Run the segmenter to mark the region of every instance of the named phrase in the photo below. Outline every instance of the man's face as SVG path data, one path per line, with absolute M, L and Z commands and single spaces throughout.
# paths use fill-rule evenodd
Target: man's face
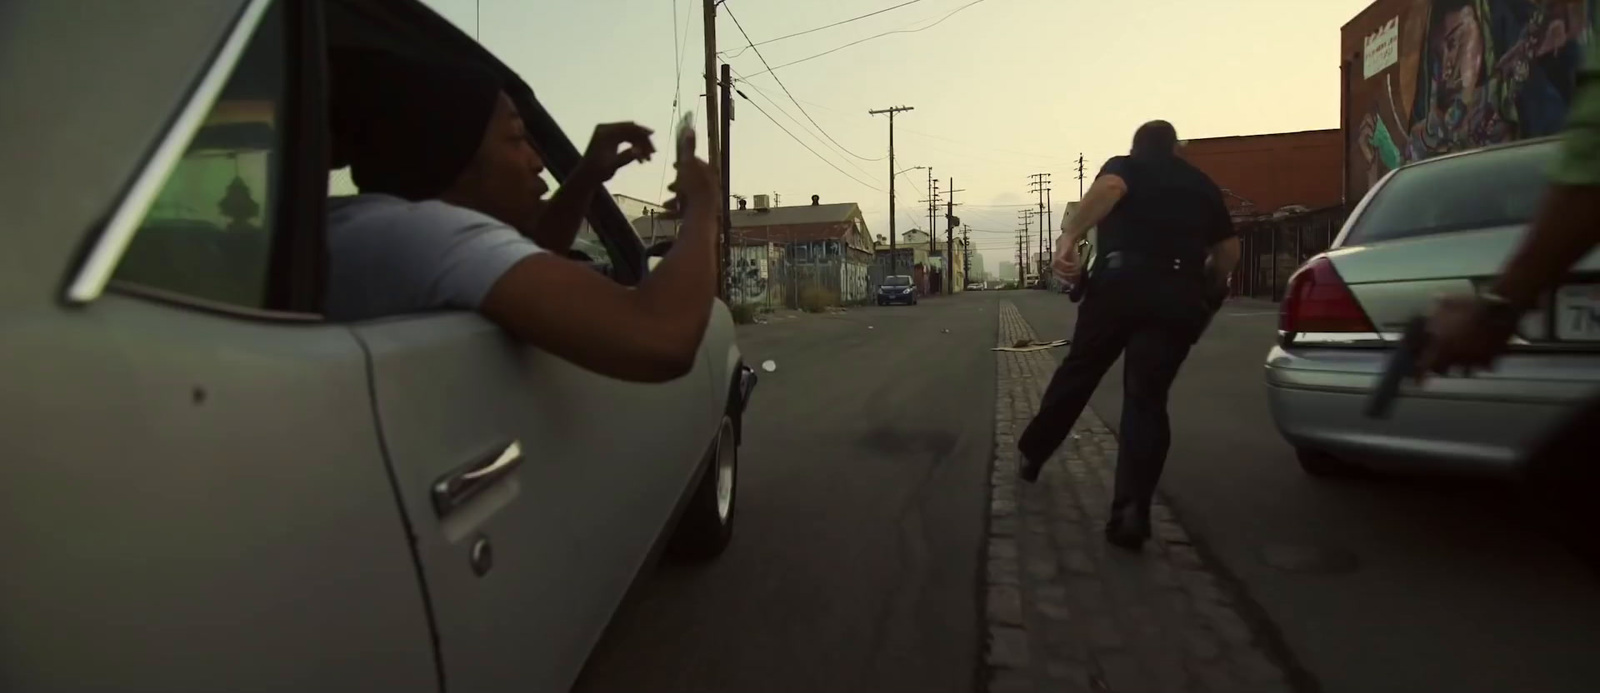
M 1453 94 L 1470 94 L 1478 85 L 1482 75 L 1484 55 L 1482 36 L 1479 31 L 1476 12 L 1472 6 L 1465 6 L 1446 15 L 1443 21 L 1442 58 L 1443 75 L 1446 89 Z
M 522 120 L 512 100 L 502 92 L 499 98 L 474 159 L 455 186 L 456 193 L 473 207 L 513 226 L 530 223 L 536 218 L 548 187 L 541 177 L 544 166 L 542 159 L 531 145 Z

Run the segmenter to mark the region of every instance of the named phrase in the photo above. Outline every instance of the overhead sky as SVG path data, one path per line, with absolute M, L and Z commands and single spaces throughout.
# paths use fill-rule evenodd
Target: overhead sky
M 954 177 L 956 215 L 973 228 L 972 242 L 991 270 L 1014 255 L 1018 208 L 1038 201 L 1030 191 L 1030 174 L 1050 173 L 1055 227 L 1066 201 L 1078 199 L 1077 158 L 1081 152 L 1089 180 L 1107 158 L 1126 152 L 1134 128 L 1156 117 L 1173 121 L 1183 139 L 1338 127 L 1339 29 L 1371 0 L 921 0 L 857 21 L 749 49 L 735 19 L 756 43 L 901 5 L 907 0 L 724 0 L 717 22 L 717 42 L 747 100 L 737 97 L 732 136 L 732 193 L 776 195 L 784 205 L 848 201 L 860 204 L 873 235 L 889 234 L 888 120 L 866 111 L 905 104 L 916 109 L 896 117 L 896 169 L 929 166 L 945 191 Z M 424 0 L 520 74 L 580 148 L 596 123 L 631 119 L 657 130 L 657 147 L 670 152 L 675 97 L 705 125 L 702 0 Z M 927 228 L 928 171 L 912 170 L 896 178 L 896 232 Z M 664 199 L 669 154 L 619 173 L 610 190 L 652 201 Z M 779 67 L 884 32 L 924 28 L 921 32 L 889 34 L 787 67 Z

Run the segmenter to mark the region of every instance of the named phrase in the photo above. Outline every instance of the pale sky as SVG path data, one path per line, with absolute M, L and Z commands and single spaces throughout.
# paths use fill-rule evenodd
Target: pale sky
M 1015 254 L 1016 206 L 1034 203 L 1029 174 L 1050 172 L 1056 225 L 1065 202 L 1077 199 L 1076 159 L 1081 151 L 1089 178 L 1108 157 L 1125 153 L 1134 128 L 1149 119 L 1168 119 L 1184 139 L 1338 127 L 1339 102 L 1339 29 L 1371 0 L 924 0 L 865 19 L 759 47 L 774 68 L 883 32 L 940 24 L 921 32 L 892 34 L 776 71 L 776 75 L 833 142 L 820 134 L 764 68 L 729 14 L 758 42 L 895 6 L 906 0 L 726 0 L 718 20 L 718 46 L 744 81 L 731 134 L 733 194 L 778 194 L 786 205 L 807 204 L 814 193 L 825 202 L 858 202 L 873 236 L 888 234 L 888 122 L 866 111 L 907 104 L 916 110 L 896 116 L 896 169 L 930 165 L 942 191 L 955 178 L 957 215 L 973 228 L 972 242 L 991 272 Z M 631 119 L 656 130 L 657 148 L 670 153 L 674 95 L 704 123 L 702 0 L 424 0 L 516 70 L 581 149 L 596 123 Z M 903 173 L 896 181 L 897 233 L 927 227 L 927 171 Z M 662 201 L 670 154 L 620 172 L 610 191 L 654 201 Z M 844 173 L 819 160 L 751 105 L 755 104 Z

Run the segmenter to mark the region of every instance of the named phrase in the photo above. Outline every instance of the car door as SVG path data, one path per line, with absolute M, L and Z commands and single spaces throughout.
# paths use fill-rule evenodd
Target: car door
M 0 78 L 18 104 L 50 104 L 51 122 L 15 129 L 14 112 L 0 105 L 1 186 L 6 232 L 0 239 L 0 457 L 0 689 L 197 691 L 436 690 L 439 685 L 422 591 L 371 413 L 364 349 L 346 328 L 321 323 L 294 296 L 316 261 L 302 238 L 316 242 L 321 201 L 291 194 L 311 158 L 288 144 L 303 142 L 317 105 L 296 69 L 312 3 L 289 1 L 92 3 L 21 0 L 0 36 Z
M 692 372 L 672 382 L 654 385 L 630 384 L 602 377 L 515 341 L 476 314 L 458 312 L 407 316 L 351 325 L 369 354 L 376 411 L 435 615 L 441 655 L 449 686 L 458 690 L 563 690 L 569 687 L 609 619 L 667 525 L 715 434 L 720 405 L 712 392 L 708 353 L 704 348 Z M 607 252 L 603 243 L 580 244 L 590 256 Z M 550 300 L 582 300 L 581 296 L 552 296 Z

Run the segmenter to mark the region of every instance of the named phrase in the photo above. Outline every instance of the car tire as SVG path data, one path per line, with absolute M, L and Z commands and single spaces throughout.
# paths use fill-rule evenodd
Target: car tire
M 1347 477 L 1357 475 L 1362 469 L 1358 466 L 1340 459 L 1326 452 L 1313 449 L 1296 447 L 1295 451 L 1297 459 L 1303 471 L 1311 476 L 1328 478 L 1335 477 Z
M 728 411 L 724 413 L 708 454 L 706 469 L 678 524 L 668 549 L 670 558 L 686 562 L 704 562 L 715 558 L 723 552 L 731 540 L 736 510 L 738 458 L 739 444 L 734 404 L 730 402 Z

